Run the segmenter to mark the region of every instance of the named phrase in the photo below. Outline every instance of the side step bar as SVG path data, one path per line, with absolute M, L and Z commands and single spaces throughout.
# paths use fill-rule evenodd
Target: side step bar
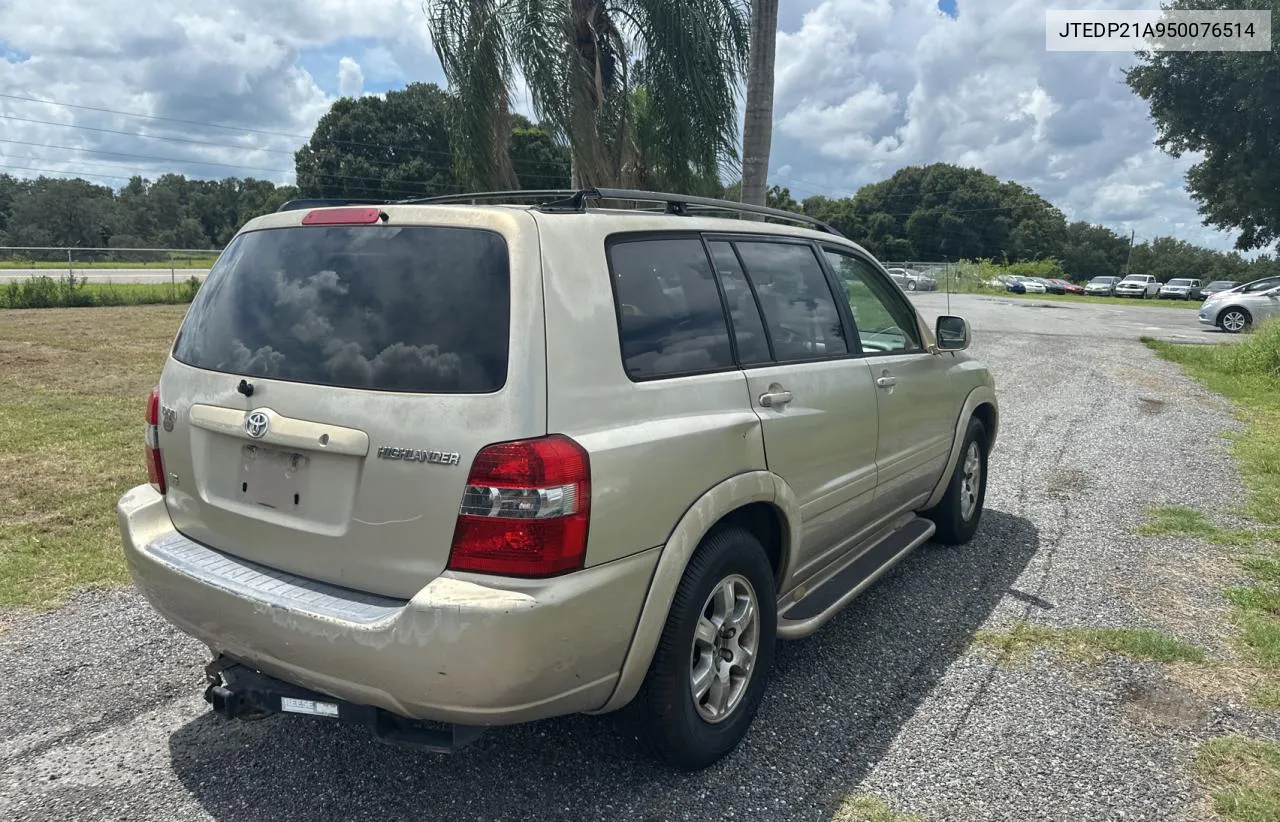
M 932 521 L 918 517 L 910 520 L 856 557 L 852 562 L 837 571 L 779 615 L 778 636 L 784 639 L 798 639 L 812 634 L 897 563 L 934 534 L 936 527 Z
M 376 707 L 348 702 L 273 678 L 222 655 L 206 666 L 207 687 L 203 696 L 215 712 L 227 719 L 259 719 L 277 713 L 308 715 L 365 727 L 379 740 L 387 743 L 439 753 L 453 753 L 475 741 L 485 731 L 483 727 L 443 724 L 405 718 Z

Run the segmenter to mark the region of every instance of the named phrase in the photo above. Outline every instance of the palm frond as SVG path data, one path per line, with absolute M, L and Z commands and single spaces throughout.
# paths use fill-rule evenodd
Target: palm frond
M 722 165 L 736 161 L 738 136 L 737 96 L 743 80 L 749 52 L 749 9 L 744 0 L 686 0 L 677 4 L 664 0 L 613 0 L 620 13 L 616 15 L 633 45 L 632 56 L 644 60 L 643 81 L 647 89 L 656 130 L 665 137 L 660 145 L 648 148 L 657 156 L 671 182 L 687 189 L 695 185 L 695 181 L 717 173 Z
M 425 0 L 424 10 L 428 18 L 434 46 L 454 94 L 451 118 L 456 137 L 451 141 L 459 174 L 469 185 L 480 188 L 514 188 L 517 182 L 508 151 L 510 127 L 509 94 L 513 75 L 502 12 L 505 0 Z

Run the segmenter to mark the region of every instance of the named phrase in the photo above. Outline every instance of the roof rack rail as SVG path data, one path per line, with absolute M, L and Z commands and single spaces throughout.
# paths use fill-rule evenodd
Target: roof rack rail
M 690 206 L 700 210 L 724 211 L 765 216 L 807 225 L 836 236 L 843 236 L 837 229 L 814 217 L 785 210 L 715 198 L 638 190 L 609 188 L 592 189 L 500 191 L 445 195 L 397 201 L 402 204 L 446 204 L 455 203 L 478 204 L 482 201 L 514 201 L 532 199 L 540 200 L 536 207 L 546 212 L 586 212 L 588 201 L 612 200 L 662 204 L 666 213 L 685 216 L 690 213 Z
M 385 205 L 392 202 L 384 199 L 367 199 L 313 198 L 311 199 L 298 199 L 287 201 L 277 209 L 277 213 L 303 209 L 363 205 Z

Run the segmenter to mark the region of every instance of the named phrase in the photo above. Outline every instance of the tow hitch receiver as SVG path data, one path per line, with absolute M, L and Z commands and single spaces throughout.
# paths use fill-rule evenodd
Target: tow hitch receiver
M 440 753 L 453 753 L 474 741 L 485 731 L 483 727 L 436 723 L 402 717 L 377 707 L 352 703 L 276 679 L 220 655 L 205 668 L 207 685 L 204 696 L 214 712 L 227 719 L 255 720 L 279 713 L 288 713 L 314 716 L 368 728 L 376 738 L 383 742 Z

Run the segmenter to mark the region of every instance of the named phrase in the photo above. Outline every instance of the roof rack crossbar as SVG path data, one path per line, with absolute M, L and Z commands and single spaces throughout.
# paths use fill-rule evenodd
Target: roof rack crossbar
M 684 215 L 689 213 L 689 206 L 709 209 L 767 216 L 806 224 L 833 235 L 842 236 L 840 232 L 828 224 L 811 216 L 784 210 L 716 198 L 625 189 L 598 188 L 582 192 L 586 197 L 605 199 L 660 203 L 664 204 L 667 213 Z
M 394 201 L 395 204 L 478 204 L 483 201 L 492 202 L 538 200 L 537 209 L 550 212 L 585 212 L 588 200 L 608 200 L 660 204 L 666 213 L 685 216 L 692 214 L 692 209 L 735 212 L 742 214 L 752 214 L 804 224 L 835 236 L 843 236 L 837 229 L 818 219 L 804 214 L 763 206 L 707 197 L 619 188 L 590 188 L 586 189 L 549 189 L 481 192 L 442 195 Z
M 570 198 L 582 193 L 571 189 L 532 189 L 528 190 L 495 191 L 439 195 L 395 201 L 396 204 L 476 204 L 482 200 L 513 200 L 559 198 Z
M 277 212 L 284 212 L 304 209 L 348 206 L 359 205 L 385 205 L 392 201 L 381 199 L 370 199 L 320 198 L 305 198 L 287 201 L 277 208 Z

